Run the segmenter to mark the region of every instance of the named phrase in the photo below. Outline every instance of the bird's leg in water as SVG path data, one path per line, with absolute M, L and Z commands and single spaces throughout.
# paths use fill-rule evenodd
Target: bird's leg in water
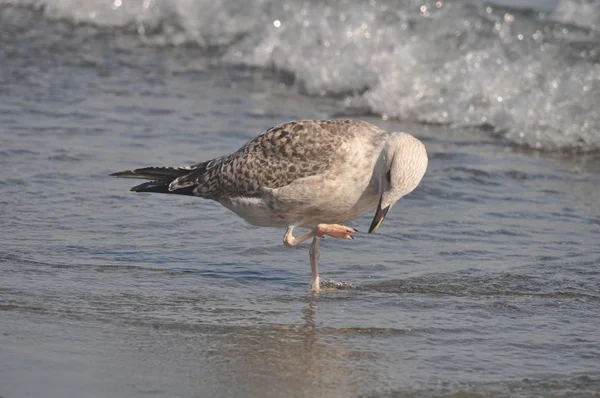
M 319 238 L 327 236 L 344 239 L 355 239 L 350 235 L 358 231 L 356 229 L 336 224 L 318 224 L 313 230 L 296 238 L 292 234 L 294 227 L 288 227 L 284 236 L 283 241 L 286 246 L 292 247 L 297 246 L 301 243 L 314 236 Z
M 321 238 L 315 235 L 309 251 L 309 256 L 311 264 L 312 276 L 312 290 L 314 293 L 318 293 L 320 289 L 320 280 L 318 272 L 319 247 L 320 240 Z
M 312 273 L 312 291 L 316 293 L 320 291 L 320 280 L 318 272 L 319 244 L 322 237 L 327 236 L 344 239 L 355 239 L 350 235 L 358 231 L 356 229 L 335 224 L 318 224 L 313 230 L 296 238 L 292 234 L 294 227 L 292 226 L 288 227 L 284 236 L 283 241 L 285 245 L 290 247 L 297 246 L 313 236 L 313 241 L 310 248 L 309 255 Z

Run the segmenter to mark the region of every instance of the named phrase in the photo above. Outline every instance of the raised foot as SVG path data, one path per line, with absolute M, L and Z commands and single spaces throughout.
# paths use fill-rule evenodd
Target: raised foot
M 350 234 L 358 232 L 355 228 L 348 227 L 336 224 L 318 224 L 315 229 L 315 235 L 319 237 L 330 236 L 330 237 L 353 240 L 355 238 Z

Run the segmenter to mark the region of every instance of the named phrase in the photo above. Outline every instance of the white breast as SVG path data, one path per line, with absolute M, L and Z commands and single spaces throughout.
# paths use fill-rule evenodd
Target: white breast
M 245 220 L 248 224 L 259 226 L 284 227 L 289 226 L 289 221 L 277 215 L 273 209 L 269 207 L 265 199 L 258 197 L 234 197 L 221 202 L 221 204 Z

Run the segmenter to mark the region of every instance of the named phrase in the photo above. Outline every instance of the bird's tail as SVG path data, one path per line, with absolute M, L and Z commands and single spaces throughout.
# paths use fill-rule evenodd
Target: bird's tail
M 187 175 L 194 171 L 189 168 L 161 167 L 147 167 L 138 169 L 121 171 L 109 175 L 113 177 L 152 180 L 134 187 L 130 191 L 141 192 L 148 192 L 165 193 L 187 195 L 193 195 L 194 185 L 170 191 L 169 186 L 171 182 L 179 177 Z M 200 165 L 195 165 L 197 171 L 197 169 Z

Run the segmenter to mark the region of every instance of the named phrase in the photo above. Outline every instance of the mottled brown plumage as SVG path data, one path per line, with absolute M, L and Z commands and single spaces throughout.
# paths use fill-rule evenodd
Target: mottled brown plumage
M 280 188 L 302 178 L 317 175 L 329 168 L 336 152 L 346 149 L 341 144 L 350 140 L 359 132 L 360 128 L 376 128 L 366 122 L 346 120 L 333 120 L 313 121 L 308 120 L 283 123 L 271 128 L 249 142 L 233 154 L 219 158 L 207 163 L 201 163 L 192 168 L 190 173 L 177 178 L 170 183 L 169 190 L 173 191 L 195 185 L 194 195 L 215 200 L 240 196 L 253 197 L 261 194 L 265 188 L 271 189 Z

